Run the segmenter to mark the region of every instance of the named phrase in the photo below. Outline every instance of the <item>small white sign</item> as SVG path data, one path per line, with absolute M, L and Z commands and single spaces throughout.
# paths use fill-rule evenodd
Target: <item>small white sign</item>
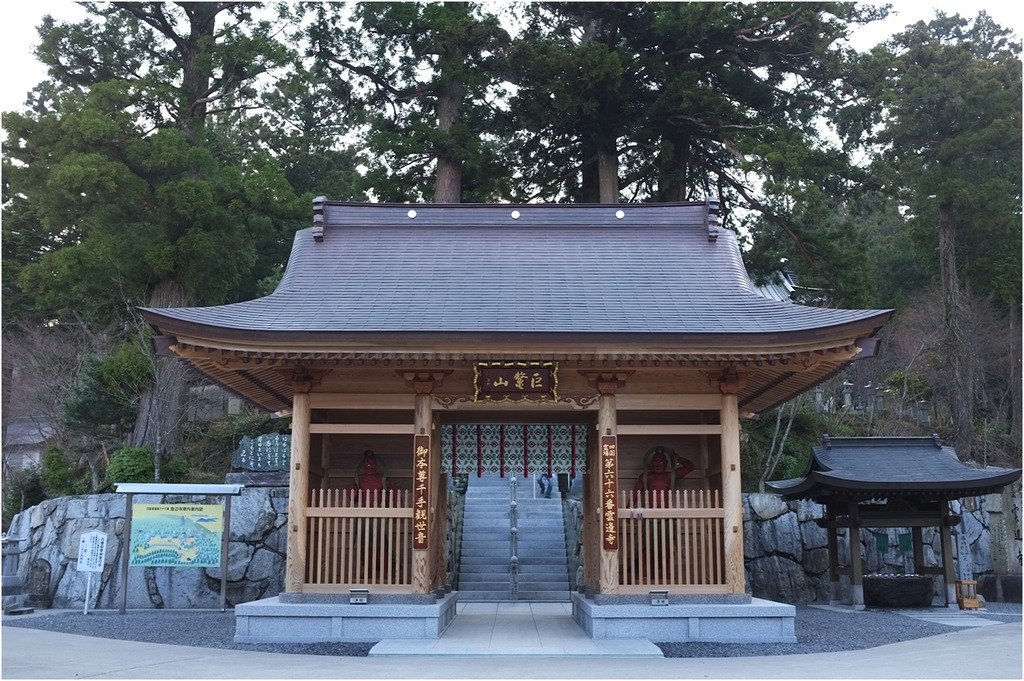
M 104 568 L 107 537 L 104 532 L 94 531 L 81 534 L 77 567 L 77 571 L 94 572 L 102 572 Z

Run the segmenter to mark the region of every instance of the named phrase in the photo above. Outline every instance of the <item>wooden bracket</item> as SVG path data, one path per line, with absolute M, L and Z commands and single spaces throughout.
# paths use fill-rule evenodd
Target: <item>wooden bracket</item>
M 710 385 L 716 385 L 722 394 L 735 394 L 746 385 L 746 381 L 750 374 L 750 370 L 737 369 L 735 366 L 730 365 L 723 368 L 719 371 L 707 372 Z
M 635 372 L 631 370 L 620 371 L 594 370 L 579 370 L 580 374 L 585 377 L 589 386 L 595 389 L 602 395 L 615 394 L 619 388 L 623 387 L 627 379 L 632 376 Z
M 402 377 L 408 386 L 413 388 L 417 394 L 431 394 L 435 388 L 439 387 L 445 378 L 453 372 L 453 370 L 396 370 L 396 373 Z
M 292 367 L 282 367 L 277 370 L 284 375 L 292 387 L 293 391 L 297 393 L 309 393 L 313 387 L 318 386 L 321 382 L 323 377 L 329 372 L 323 369 L 313 370 L 308 367 L 301 365 L 296 365 Z

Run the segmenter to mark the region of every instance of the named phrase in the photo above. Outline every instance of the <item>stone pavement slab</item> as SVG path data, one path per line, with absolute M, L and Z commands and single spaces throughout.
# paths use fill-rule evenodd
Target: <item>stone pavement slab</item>
M 731 678 L 784 679 L 1018 679 L 1022 678 L 1021 625 L 1017 623 L 952 631 L 948 634 L 855 651 L 766 657 L 667 659 L 669 658 L 558 656 L 521 659 L 517 656 L 468 657 L 414 656 L 363 658 L 262 653 L 241 650 L 196 648 L 88 637 L 7 626 L 2 630 L 2 676 L 6 679 L 41 678 L 250 679 L 278 678 L 391 679 L 589 679 L 686 679 Z
M 902 615 L 919 620 L 956 627 L 980 627 L 1000 624 L 999 621 L 986 618 L 966 612 L 947 610 L 934 608 L 926 610 L 907 610 L 899 611 Z
M 487 656 L 513 655 L 522 657 L 563 656 L 663 657 L 661 650 L 647 639 L 600 641 L 592 639 L 572 620 L 571 603 L 476 603 L 458 603 L 458 616 L 439 639 L 393 639 L 381 641 L 370 650 L 370 657 L 405 655 L 442 655 Z

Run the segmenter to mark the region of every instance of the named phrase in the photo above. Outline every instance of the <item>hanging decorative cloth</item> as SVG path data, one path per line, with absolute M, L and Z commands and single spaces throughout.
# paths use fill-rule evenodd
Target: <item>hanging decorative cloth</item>
M 888 552 L 889 548 L 889 537 L 887 532 L 883 533 L 871 531 L 875 538 L 876 546 L 878 552 L 884 554 Z
M 908 553 L 912 551 L 912 533 L 900 533 L 898 536 L 898 540 L 899 548 L 902 553 Z
M 477 476 L 496 474 L 504 477 L 507 472 L 529 475 L 542 472 L 569 473 L 572 478 L 584 472 L 587 444 L 587 427 L 579 424 L 450 424 L 441 428 L 441 453 L 443 470 L 450 471 L 454 474 L 475 471 Z

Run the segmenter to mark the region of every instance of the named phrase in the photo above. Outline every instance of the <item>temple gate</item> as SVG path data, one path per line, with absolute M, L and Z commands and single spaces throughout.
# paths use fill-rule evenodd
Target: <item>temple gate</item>
M 658 590 L 673 596 L 718 594 L 738 604 L 744 597 L 739 418 L 771 408 L 827 378 L 853 359 L 874 353 L 875 334 L 891 312 L 812 308 L 760 298 L 745 272 L 735 236 L 719 227 L 717 202 L 639 205 L 407 205 L 335 203 L 317 199 L 312 228 L 297 232 L 289 266 L 276 292 L 262 299 L 211 308 L 143 309 L 161 352 L 186 359 L 207 376 L 269 410 L 292 412 L 287 571 L 282 599 L 301 600 L 302 594 L 405 594 L 416 597 L 444 591 L 446 480 L 466 463 L 470 474 L 498 466 L 525 473 L 549 466 L 546 426 L 565 425 L 584 480 L 584 593 L 625 598 Z M 498 424 L 498 443 L 460 453 L 465 424 Z M 453 459 L 442 459 L 442 441 L 454 434 Z M 509 448 L 526 439 L 525 452 L 503 451 L 501 437 Z

